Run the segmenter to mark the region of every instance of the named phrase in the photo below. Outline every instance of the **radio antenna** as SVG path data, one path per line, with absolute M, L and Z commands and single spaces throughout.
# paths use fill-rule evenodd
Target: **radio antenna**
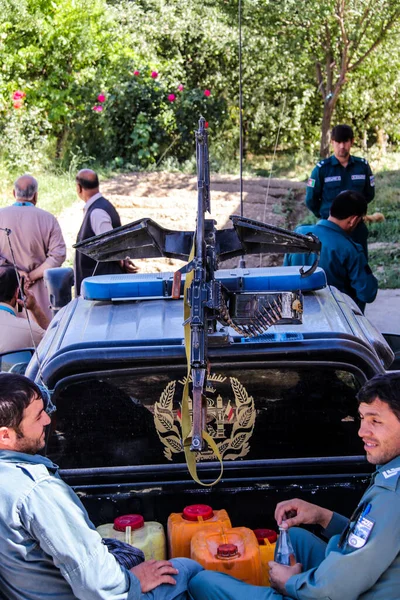
M 243 203 L 243 122 L 242 99 L 242 0 L 239 0 L 238 11 L 239 41 L 238 40 L 239 74 L 239 130 L 239 168 L 240 190 L 240 214 L 242 218 L 244 216 Z M 245 262 L 244 255 L 242 255 L 239 261 L 239 268 L 245 268 Z

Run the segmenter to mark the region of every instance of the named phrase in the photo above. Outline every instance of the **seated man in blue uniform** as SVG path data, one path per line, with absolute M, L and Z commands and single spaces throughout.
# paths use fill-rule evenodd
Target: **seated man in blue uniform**
M 289 528 L 297 563 L 292 566 L 284 566 L 273 561 L 269 562 L 271 588 L 250 585 L 221 573 L 203 571 L 190 581 L 189 590 L 195 600 L 242 600 L 247 597 L 253 600 L 280 600 L 290 598 L 302 600 L 398 600 L 400 587 L 400 372 L 383 375 L 378 375 L 365 384 L 358 394 L 360 425 L 358 434 L 362 438 L 368 461 L 377 467 L 370 484 L 350 520 L 329 510 L 298 499 L 281 502 L 277 505 L 275 516 L 278 524 Z M 303 524 L 321 525 L 323 536 L 330 541 L 326 543 L 306 530 L 294 527 Z
M 373 302 L 376 296 L 378 288 L 378 283 L 367 262 L 361 246 L 350 237 L 352 233 L 367 212 L 367 203 L 363 196 L 357 192 L 351 191 L 341 192 L 333 201 L 328 219 L 322 219 L 315 225 L 306 225 L 300 226 L 294 231 L 304 234 L 311 233 L 318 237 L 322 244 L 319 265 L 325 271 L 328 284 L 334 286 L 351 297 L 357 303 L 361 310 L 365 310 L 365 303 Z M 289 266 L 312 265 L 315 259 L 315 254 L 285 254 L 284 265 Z
M 324 219 L 328 218 L 332 202 L 341 191 L 352 190 L 357 191 L 363 195 L 368 203 L 373 200 L 375 193 L 375 186 L 374 177 L 368 163 L 365 159 L 351 155 L 350 151 L 354 141 L 353 129 L 347 125 L 337 125 L 331 131 L 331 142 L 333 149 L 333 155 L 326 159 L 320 160 L 312 172 L 307 184 L 306 199 L 306 204 L 316 217 Z M 362 245 L 366 257 L 368 260 L 368 250 L 367 246 L 368 230 L 364 223 L 360 222 L 351 235 L 352 239 Z
M 187 558 L 142 562 L 131 568 L 125 568 L 126 556 L 121 560 L 122 549 L 113 553 L 110 546 L 103 543 L 79 498 L 58 474 L 58 467 L 48 459 L 36 453 L 45 446 L 45 428 L 51 421 L 46 413 L 41 391 L 32 381 L 21 375 L 2 373 L 0 379 L 0 597 L 15 600 L 75 600 L 184 600 L 188 598 L 187 589 L 190 579 L 203 568 L 197 563 Z

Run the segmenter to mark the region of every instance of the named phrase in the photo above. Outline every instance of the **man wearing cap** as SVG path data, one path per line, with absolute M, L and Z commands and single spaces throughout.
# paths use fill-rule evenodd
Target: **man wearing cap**
M 350 151 L 354 141 L 353 129 L 347 125 L 337 125 L 331 130 L 331 141 L 333 149 L 333 155 L 326 159 L 320 160 L 312 172 L 307 184 L 306 199 L 306 205 L 317 218 L 328 219 L 333 200 L 341 192 L 347 190 L 354 190 L 363 194 L 368 204 L 372 201 L 375 195 L 375 186 L 374 177 L 368 163 L 365 159 L 351 155 Z M 366 258 L 368 258 L 367 240 L 368 230 L 364 222 L 360 223 L 351 235 L 352 239 L 363 247 Z

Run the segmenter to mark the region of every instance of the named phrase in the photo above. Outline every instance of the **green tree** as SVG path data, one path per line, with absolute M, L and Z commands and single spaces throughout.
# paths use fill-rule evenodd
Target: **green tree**
M 350 81 L 352 76 L 384 42 L 391 32 L 399 32 L 400 4 L 397 0 L 328 0 L 324 2 L 317 0 L 310 0 L 300 3 L 296 0 L 282 0 L 274 1 L 266 0 L 264 19 L 268 17 L 268 23 L 275 31 L 280 41 L 280 46 L 304 58 L 306 53 L 307 67 L 315 71 L 315 84 L 323 101 L 320 155 L 325 158 L 329 152 L 329 134 L 333 112 L 345 85 Z

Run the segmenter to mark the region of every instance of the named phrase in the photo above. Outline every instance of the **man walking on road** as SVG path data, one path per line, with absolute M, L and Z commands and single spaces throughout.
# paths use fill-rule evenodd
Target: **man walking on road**
M 290 529 L 290 534 L 297 562 L 291 566 L 284 566 L 273 561 L 269 563 L 271 588 L 253 586 L 221 573 L 203 571 L 190 582 L 189 590 L 195 600 L 241 600 L 247 597 L 257 600 L 283 600 L 292 598 L 299 600 L 398 600 L 400 581 L 400 373 L 393 372 L 385 375 L 377 375 L 364 385 L 358 393 L 360 424 L 358 435 L 362 438 L 368 461 L 377 467 L 370 484 L 353 514 L 349 520 L 339 514 L 299 499 L 284 501 L 277 505 L 275 516 L 278 524 Z M 294 526 L 312 524 L 320 526 L 328 543 L 305 530 Z
M 331 205 L 335 197 L 341 192 L 347 190 L 353 190 L 363 194 L 367 203 L 371 202 L 375 195 L 375 184 L 371 169 L 368 163 L 365 159 L 353 156 L 349 153 L 354 141 L 353 129 L 347 125 L 337 125 L 331 131 L 331 141 L 333 148 L 333 155 L 326 159 L 319 161 L 313 171 L 307 183 L 306 204 L 316 217 L 327 219 L 329 215 Z M 361 245 L 368 260 L 368 249 L 367 244 L 368 230 L 364 222 L 360 222 L 351 235 L 352 239 Z
M 61 229 L 56 218 L 50 213 L 37 207 L 38 193 L 38 181 L 30 175 L 25 174 L 17 179 L 14 184 L 14 204 L 0 209 L 0 228 L 12 230 L 9 239 L 5 231 L 0 231 L 0 266 L 13 266 L 15 257 L 16 266 L 46 317 L 50 320 L 52 316 L 48 293 L 43 278 L 44 271 L 49 268 L 61 266 L 66 256 L 66 248 Z M 13 251 L 14 259 L 10 249 L 9 240 Z
M 83 209 L 84 215 L 83 221 L 77 237 L 76 243 L 78 243 L 89 238 L 106 232 L 121 226 L 121 221 L 117 211 L 111 203 L 103 197 L 99 190 L 99 182 L 98 175 L 93 171 L 89 169 L 84 169 L 79 171 L 76 177 L 76 188 L 78 197 L 84 201 L 85 205 Z M 135 272 L 136 269 L 129 259 L 122 261 L 98 262 L 78 251 L 75 252 L 75 295 L 79 296 L 82 280 L 93 275 L 120 274 L 126 272 Z

